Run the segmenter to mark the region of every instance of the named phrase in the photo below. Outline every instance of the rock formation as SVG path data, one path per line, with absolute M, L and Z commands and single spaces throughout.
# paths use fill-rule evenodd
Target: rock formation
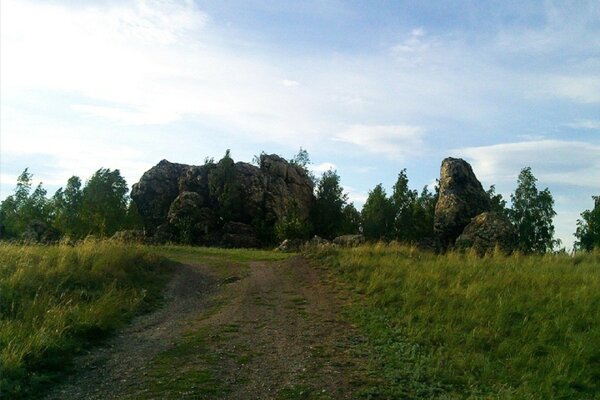
M 243 162 L 234 163 L 228 156 L 217 163 L 209 162 L 201 166 L 178 164 L 163 160 L 143 174 L 139 182 L 133 185 L 131 195 L 144 222 L 146 233 L 158 241 L 171 240 L 190 243 L 232 246 L 256 246 L 260 244 L 259 237 L 265 237 L 272 233 L 272 227 L 292 212 L 302 220 L 307 220 L 314 202 L 313 183 L 304 168 L 290 163 L 278 156 L 262 154 L 259 167 Z
M 434 235 L 443 249 L 453 245 L 466 226 L 470 223 L 471 219 L 479 214 L 490 210 L 490 201 L 489 197 L 476 177 L 470 165 L 462 159 L 447 158 L 442 161 L 439 184 L 439 197 L 435 208 L 434 227 Z
M 516 249 L 517 241 L 517 234 L 516 230 L 507 217 L 499 213 L 493 212 L 484 212 L 473 218 L 456 241 L 456 247 L 461 248 L 472 248 L 482 255 L 494 250 L 496 246 L 505 253 L 510 254 Z

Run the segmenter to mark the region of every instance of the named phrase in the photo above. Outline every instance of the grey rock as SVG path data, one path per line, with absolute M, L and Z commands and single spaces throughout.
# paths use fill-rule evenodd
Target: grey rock
M 515 228 L 507 217 L 499 213 L 493 212 L 484 212 L 473 218 L 456 241 L 456 247 L 462 249 L 471 248 L 481 255 L 493 251 L 497 247 L 502 251 L 508 254 L 512 253 L 516 249 L 517 243 L 517 232 Z
M 355 234 L 353 235 L 345 235 L 339 236 L 333 239 L 333 243 L 339 246 L 350 247 L 354 247 L 364 243 L 365 242 L 365 238 L 363 235 L 359 234 Z
M 444 248 L 451 246 L 469 223 L 473 217 L 483 212 L 490 211 L 490 201 L 489 197 L 476 177 L 470 165 L 462 159 L 446 158 L 442 163 L 439 184 L 439 195 L 435 210 L 434 227 L 434 234 L 439 244 Z

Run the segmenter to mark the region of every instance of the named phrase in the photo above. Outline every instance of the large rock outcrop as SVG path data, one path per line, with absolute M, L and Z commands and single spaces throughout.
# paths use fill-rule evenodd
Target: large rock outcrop
M 258 236 L 267 236 L 274 225 L 292 212 L 302 220 L 307 220 L 314 203 L 313 184 L 304 168 L 290 163 L 278 156 L 262 154 L 259 167 L 242 162 L 234 163 L 230 158 L 216 163 L 209 162 L 201 166 L 178 164 L 163 160 L 144 174 L 138 183 L 133 185 L 131 196 L 143 218 L 147 234 L 161 240 L 171 240 L 202 244 L 218 244 L 226 246 L 255 246 L 259 244 Z
M 442 161 L 439 184 L 439 196 L 435 207 L 434 228 L 434 235 L 443 249 L 453 245 L 458 237 L 474 216 L 490 210 L 490 201 L 489 197 L 476 177 L 470 165 L 462 159 L 447 158 Z
M 510 221 L 506 216 L 496 212 L 484 212 L 473 218 L 456 241 L 456 247 L 461 248 L 471 248 L 481 255 L 495 250 L 496 246 L 502 251 L 508 254 L 512 253 L 516 249 L 517 243 L 517 231 Z

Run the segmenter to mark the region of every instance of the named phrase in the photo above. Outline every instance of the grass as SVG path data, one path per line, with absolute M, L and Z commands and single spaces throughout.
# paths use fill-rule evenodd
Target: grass
M 368 398 L 536 399 L 600 399 L 600 252 L 586 255 L 505 256 L 498 254 L 481 258 L 473 254 L 451 253 L 441 256 L 420 252 L 414 248 L 398 246 L 372 245 L 349 249 L 315 249 L 311 255 L 317 262 L 324 265 L 348 291 L 354 292 L 348 315 L 366 334 L 376 353 L 373 366 L 381 380 L 380 384 L 362 394 Z
M 73 355 L 112 332 L 136 314 L 155 304 L 169 275 L 169 268 L 164 268 L 164 258 L 150 252 L 144 247 L 107 241 L 85 241 L 75 246 L 61 245 L 47 246 L 0 244 L 0 390 L 2 398 L 37 398 L 47 385 L 59 379 L 68 368 Z

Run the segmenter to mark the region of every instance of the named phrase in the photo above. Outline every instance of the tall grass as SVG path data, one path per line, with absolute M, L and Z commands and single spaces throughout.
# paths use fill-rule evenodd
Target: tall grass
M 19 398 L 34 397 L 49 383 L 57 379 L 68 366 L 72 356 L 85 346 L 112 331 L 156 299 L 167 276 L 166 268 L 161 268 L 163 259 L 141 247 L 108 241 L 86 241 L 77 245 L 37 246 L 30 245 L 0 244 L 0 398 Z
M 506 256 L 498 254 L 480 258 L 473 254 L 451 253 L 439 256 L 400 246 L 371 245 L 352 249 L 315 250 L 313 256 L 328 267 L 356 295 L 350 310 L 351 317 L 363 328 L 378 350 L 377 367 L 385 383 L 369 394 L 375 398 L 594 399 L 600 399 L 600 252 L 584 255 Z

